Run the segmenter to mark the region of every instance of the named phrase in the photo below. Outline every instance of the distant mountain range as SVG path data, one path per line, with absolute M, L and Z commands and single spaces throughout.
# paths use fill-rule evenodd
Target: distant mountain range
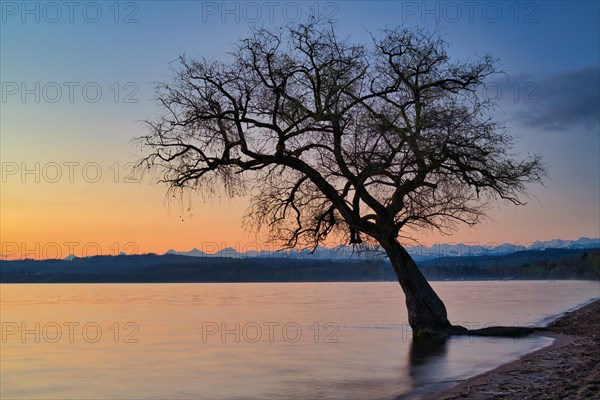
M 144 254 L 139 255 L 97 256 L 59 260 L 55 259 L 0 261 L 0 283 L 17 283 L 136 282 L 321 282 L 344 281 L 398 281 L 389 259 L 308 259 L 284 257 L 256 257 L 238 258 L 222 256 L 193 257 L 174 254 Z M 600 248 L 590 249 L 561 249 L 525 250 L 503 255 L 455 256 L 444 257 L 418 262 L 418 266 L 426 278 L 432 280 L 524 279 L 579 279 L 600 280 Z
M 589 238 L 583 237 L 576 240 L 567 240 L 557 239 L 545 241 L 537 241 L 525 245 L 504 243 L 483 245 L 475 244 L 437 244 L 428 247 L 422 246 L 411 246 L 406 248 L 416 262 L 446 257 L 500 256 L 526 250 L 565 249 L 577 249 L 600 248 L 600 238 Z M 295 250 L 297 249 L 279 251 L 253 250 L 242 252 L 230 247 L 222 249 L 214 253 L 210 254 L 195 248 L 189 251 L 181 251 L 169 250 L 164 254 L 180 255 L 194 257 L 219 258 L 282 258 L 324 260 L 361 260 L 383 258 L 387 258 L 382 250 L 377 247 L 360 250 L 351 246 L 339 246 L 332 248 L 319 246 L 313 253 L 307 249 Z

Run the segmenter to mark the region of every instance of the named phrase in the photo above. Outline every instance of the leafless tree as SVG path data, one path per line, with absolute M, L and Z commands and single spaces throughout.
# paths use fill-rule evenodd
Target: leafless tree
M 395 29 L 383 31 L 370 45 L 354 44 L 338 36 L 332 23 L 313 22 L 279 30 L 255 29 L 250 37 L 241 41 L 225 63 L 180 57 L 173 82 L 160 85 L 157 92 L 162 115 L 148 122 L 149 134 L 138 139 L 147 152 L 138 166 L 160 172 L 161 180 L 173 188 L 209 191 L 223 187 L 231 196 L 249 192 L 252 200 L 246 218 L 257 229 L 264 228 L 290 246 L 315 246 L 331 235 L 346 234 L 352 244 L 365 240 L 379 245 L 386 251 L 405 295 L 409 321 L 415 334 L 453 331 L 444 305 L 398 239 L 419 229 L 452 230 L 457 223 L 477 224 L 491 203 L 501 198 L 521 206 L 529 183 L 540 181 L 545 172 L 538 156 L 520 157 L 512 153 L 512 137 L 494 119 L 495 104 L 477 95 L 487 77 L 497 72 L 494 61 L 489 55 L 464 62 L 450 60 L 445 42 L 437 35 L 418 30 Z

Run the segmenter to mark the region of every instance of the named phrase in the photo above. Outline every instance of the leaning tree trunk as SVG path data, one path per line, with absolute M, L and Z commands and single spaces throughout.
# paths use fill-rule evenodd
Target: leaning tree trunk
M 413 331 L 413 335 L 417 337 L 433 334 L 449 334 L 454 331 L 465 330 L 461 327 L 454 327 L 449 323 L 445 306 L 416 265 L 412 258 L 404 248 L 394 239 L 381 244 L 385 249 L 397 276 L 402 289 L 405 295 L 409 323 Z

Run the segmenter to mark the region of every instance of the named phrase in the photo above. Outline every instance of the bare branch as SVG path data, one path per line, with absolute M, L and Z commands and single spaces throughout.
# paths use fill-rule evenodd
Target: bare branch
M 251 203 L 244 224 L 252 229 L 266 229 L 286 246 L 317 246 L 333 234 L 356 243 L 369 238 L 377 241 L 401 238 L 403 230 L 437 229 L 446 234 L 458 224 L 474 225 L 484 217 L 488 206 L 498 198 L 523 205 L 529 184 L 540 182 L 546 173 L 539 156 L 519 157 L 511 153 L 512 137 L 494 120 L 495 103 L 478 97 L 477 91 L 496 70 L 494 60 L 489 56 L 462 62 L 452 61 L 441 38 L 420 30 L 395 29 L 383 31 L 370 47 L 338 38 L 331 23 L 316 21 L 280 30 L 255 29 L 251 37 L 241 41 L 226 63 L 181 58 L 172 83 L 157 87 L 157 98 L 162 114 L 154 121 L 147 121 L 148 134 L 137 139 L 147 153 L 137 165 L 140 170 L 160 171 L 160 181 L 174 188 L 189 188 L 205 192 L 222 186 L 230 196 L 251 193 Z

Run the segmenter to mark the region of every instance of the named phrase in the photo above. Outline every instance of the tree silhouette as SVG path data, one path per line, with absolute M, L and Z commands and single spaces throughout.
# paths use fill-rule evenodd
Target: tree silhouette
M 138 166 L 161 173 L 161 181 L 173 188 L 207 191 L 223 188 L 232 196 L 249 192 L 252 200 L 244 221 L 255 229 L 266 229 L 287 246 L 314 246 L 332 235 L 346 235 L 350 243 L 375 242 L 386 251 L 406 297 L 409 321 L 416 335 L 457 330 L 449 323 L 445 306 L 418 269 L 398 239 L 421 229 L 437 229 L 447 233 L 459 223 L 478 224 L 490 204 L 501 198 L 521 206 L 527 183 L 540 181 L 545 172 L 538 155 L 519 159 L 511 153 L 512 137 L 493 119 L 495 103 L 477 95 L 486 78 L 497 72 L 493 58 L 487 56 L 464 62 L 451 60 L 441 37 L 418 30 L 391 29 L 374 38 L 371 46 L 351 43 L 336 36 L 334 24 L 315 21 L 277 30 L 255 29 L 249 38 L 241 40 L 226 62 L 180 58 L 173 82 L 159 85 L 157 92 L 161 115 L 148 123 L 149 133 L 137 139 L 147 151 Z

